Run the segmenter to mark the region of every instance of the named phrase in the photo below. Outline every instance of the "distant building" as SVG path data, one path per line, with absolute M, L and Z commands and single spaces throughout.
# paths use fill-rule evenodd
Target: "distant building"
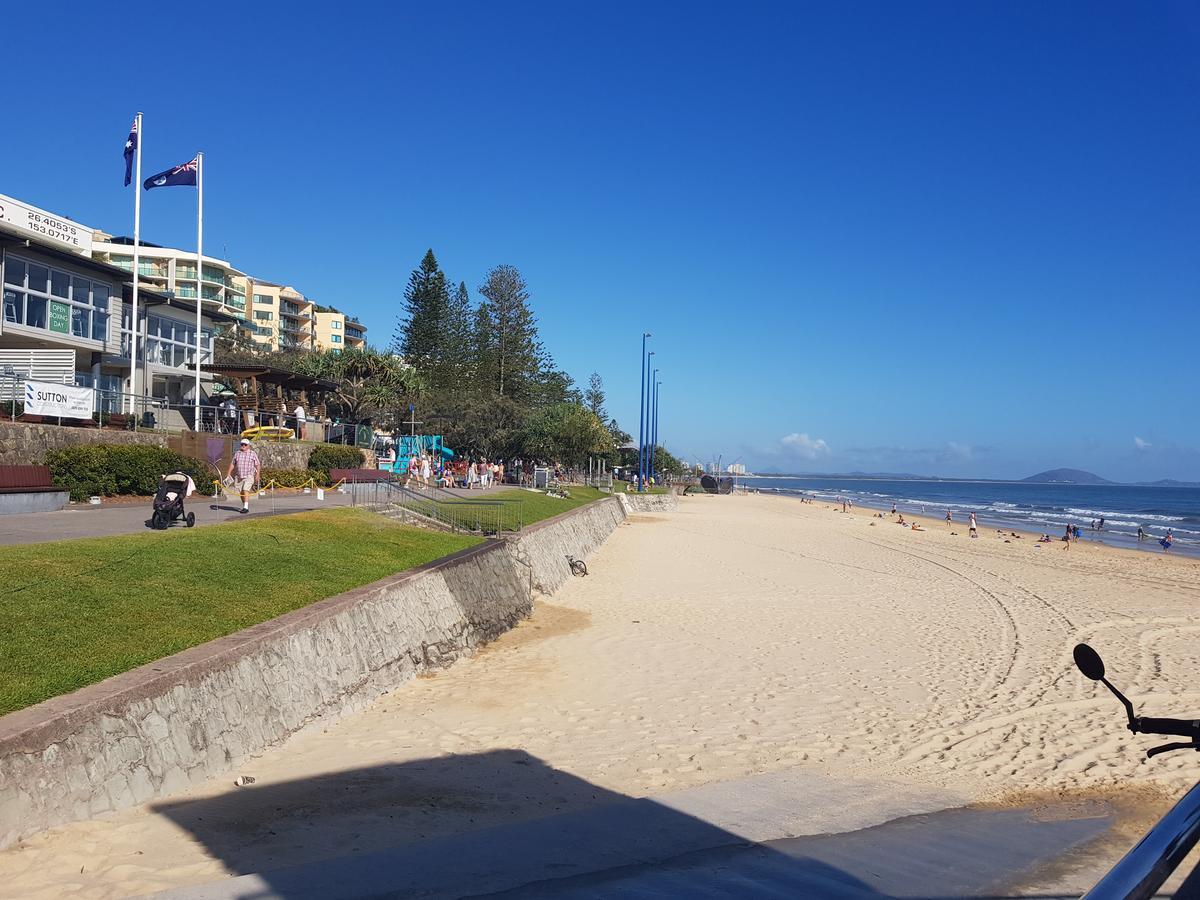
M 737 475 L 745 475 L 747 471 L 745 465 L 740 463 L 735 463 L 727 466 L 726 471 L 728 474 Z
M 351 316 L 332 308 L 318 305 L 314 307 L 315 329 L 315 348 L 323 350 L 339 350 L 345 348 L 362 348 L 366 347 L 365 332 L 366 328 Z
M 247 319 L 246 275 L 226 261 L 205 255 L 203 263 L 202 277 L 198 283 L 195 252 L 142 242 L 139 248 L 139 279 L 160 293 L 172 292 L 177 299 L 196 299 L 198 290 L 206 306 L 240 320 Z M 116 237 L 97 231 L 92 242 L 92 257 L 131 272 L 133 263 L 132 237 Z

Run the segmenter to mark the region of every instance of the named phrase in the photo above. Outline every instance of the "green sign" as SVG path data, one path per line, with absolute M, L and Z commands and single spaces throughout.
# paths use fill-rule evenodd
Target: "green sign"
M 63 303 L 51 300 L 49 306 L 49 330 L 65 334 L 70 334 L 70 308 L 68 304 Z

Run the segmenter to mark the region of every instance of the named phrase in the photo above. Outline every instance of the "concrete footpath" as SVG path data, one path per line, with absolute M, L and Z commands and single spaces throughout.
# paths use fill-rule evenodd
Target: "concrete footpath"
M 715 897 L 778 896 L 873 898 L 892 896 L 947 897 L 1016 896 L 1048 866 L 1078 857 L 1113 825 L 1113 811 L 1095 806 L 1082 815 L 1047 815 L 1047 810 L 962 808 L 953 792 L 880 781 L 839 779 L 797 769 L 642 798 L 620 797 L 585 810 L 410 843 L 385 851 L 336 858 L 154 894 L 160 900 L 293 900 L 407 896 L 634 897 L 696 896 Z
M 118 502 L 94 507 L 87 504 L 74 504 L 61 511 L 7 515 L 0 516 L 0 546 L 39 543 L 70 539 L 147 532 L 152 510 L 151 497 L 139 502 Z M 349 505 L 350 497 L 335 491 L 325 491 L 323 500 L 318 500 L 315 491 L 309 495 L 290 491 L 251 498 L 249 515 L 240 514 L 240 500 L 236 495 L 219 498 L 197 494 L 185 501 L 185 510 L 196 514 L 196 528 L 235 520 Z M 180 519 L 171 528 L 185 528 Z

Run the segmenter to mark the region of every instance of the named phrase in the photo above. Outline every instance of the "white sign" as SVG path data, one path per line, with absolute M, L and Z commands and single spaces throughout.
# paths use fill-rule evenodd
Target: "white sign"
M 91 419 L 95 406 L 95 389 L 55 383 L 27 380 L 25 384 L 24 412 L 31 414 L 79 419 Z
M 0 195 L 0 226 L 20 232 L 23 236 L 58 245 L 85 255 L 91 255 L 93 230 L 70 220 L 22 203 L 4 195 Z

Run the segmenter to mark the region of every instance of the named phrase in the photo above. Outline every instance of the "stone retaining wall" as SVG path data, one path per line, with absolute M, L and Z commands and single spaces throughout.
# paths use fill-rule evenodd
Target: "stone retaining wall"
M 587 557 L 625 518 L 623 505 L 607 499 L 532 526 L 510 540 L 489 543 L 348 592 L 0 719 L 0 849 L 59 823 L 89 818 L 175 793 L 238 767 L 248 756 L 280 743 L 317 719 L 323 723 L 360 708 L 424 669 L 445 666 L 510 628 L 531 612 L 534 591 L 550 592 L 570 576 L 566 556 Z
M 617 496 L 626 510 L 626 514 L 633 512 L 647 512 L 670 511 L 677 509 L 679 500 L 678 495 L 672 492 L 663 494 L 648 494 L 622 493 L 618 492 Z
M 70 427 L 6 421 L 0 420 L 0 465 L 17 465 L 42 464 L 46 451 L 79 445 L 110 444 L 138 444 L 167 447 L 167 436 L 163 434 L 140 433 L 92 428 Z
M 102 444 L 117 445 L 141 444 L 166 448 L 172 445 L 172 434 L 139 432 L 25 423 L 0 420 L 0 465 L 41 464 L 47 451 L 73 446 Z M 292 441 L 269 442 L 263 441 L 255 445 L 265 468 L 307 468 L 308 457 L 318 444 Z M 364 450 L 366 468 L 376 468 L 375 454 L 369 450 Z M 201 450 L 197 455 L 204 457 Z

